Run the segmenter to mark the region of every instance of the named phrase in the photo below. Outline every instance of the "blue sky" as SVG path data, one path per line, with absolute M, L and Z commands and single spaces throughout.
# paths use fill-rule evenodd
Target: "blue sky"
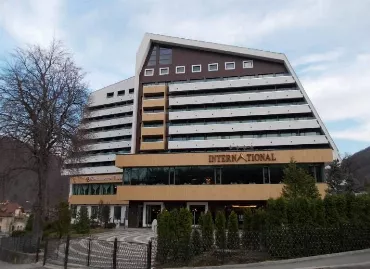
M 370 1 L 366 0 L 343 1 L 339 0 L 251 0 L 130 0 L 113 0 L 109 1 L 95 0 L 0 0 L 0 59 L 4 59 L 13 48 L 31 43 L 38 43 L 45 46 L 54 38 L 61 39 L 74 56 L 79 65 L 87 72 L 86 78 L 93 90 L 103 87 L 133 75 L 137 48 L 145 32 L 149 32 L 254 48 L 285 53 L 293 65 L 303 85 L 334 139 L 341 153 L 353 153 L 370 145 Z

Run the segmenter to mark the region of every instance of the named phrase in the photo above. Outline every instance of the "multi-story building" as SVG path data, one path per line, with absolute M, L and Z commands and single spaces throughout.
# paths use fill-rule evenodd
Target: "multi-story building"
M 161 210 L 187 207 L 193 212 L 195 223 L 201 212 L 209 210 L 213 213 L 220 210 L 241 212 L 241 208 L 262 206 L 268 198 L 276 198 L 281 194 L 283 169 L 292 159 L 305 168 L 314 176 L 321 194 L 325 193 L 324 166 L 338 156 L 337 148 L 284 54 L 158 35 L 146 34 L 138 50 L 134 77 L 92 93 L 92 101 L 89 128 L 94 133 L 96 142 L 79 175 L 71 178 L 71 190 L 70 203 L 74 205 L 87 205 L 92 215 L 96 211 L 96 204 L 101 200 L 112 205 L 112 219 L 125 219 L 130 227 L 149 226 Z

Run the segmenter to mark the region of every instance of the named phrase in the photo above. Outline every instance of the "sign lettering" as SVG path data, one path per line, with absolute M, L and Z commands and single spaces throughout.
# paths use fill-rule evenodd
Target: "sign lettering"
M 247 153 L 249 154 L 243 153 L 239 153 L 241 154 L 232 154 L 212 155 L 208 155 L 209 163 L 236 163 L 242 160 L 242 161 L 247 162 L 271 162 L 276 161 L 276 157 L 275 157 L 274 153 Z

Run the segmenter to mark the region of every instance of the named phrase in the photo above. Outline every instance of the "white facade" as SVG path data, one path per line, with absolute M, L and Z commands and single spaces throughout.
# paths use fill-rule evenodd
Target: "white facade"
M 89 106 L 91 110 L 86 118 L 91 120 L 83 126 L 90 131 L 89 138 L 94 140 L 87 148 L 87 156 L 80 160 L 80 168 L 73 170 L 73 174 L 85 175 L 122 173 L 121 169 L 115 167 L 114 163 L 116 154 L 130 153 L 131 149 L 132 121 L 134 90 L 134 77 L 132 77 L 91 93 Z M 67 169 L 63 172 L 68 175 L 71 171 Z

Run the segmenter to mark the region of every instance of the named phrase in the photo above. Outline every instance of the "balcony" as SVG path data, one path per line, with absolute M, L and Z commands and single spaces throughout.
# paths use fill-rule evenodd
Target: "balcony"
M 165 119 L 165 114 L 164 112 L 152 113 L 146 113 L 144 112 L 142 116 L 142 121 L 164 121 Z

